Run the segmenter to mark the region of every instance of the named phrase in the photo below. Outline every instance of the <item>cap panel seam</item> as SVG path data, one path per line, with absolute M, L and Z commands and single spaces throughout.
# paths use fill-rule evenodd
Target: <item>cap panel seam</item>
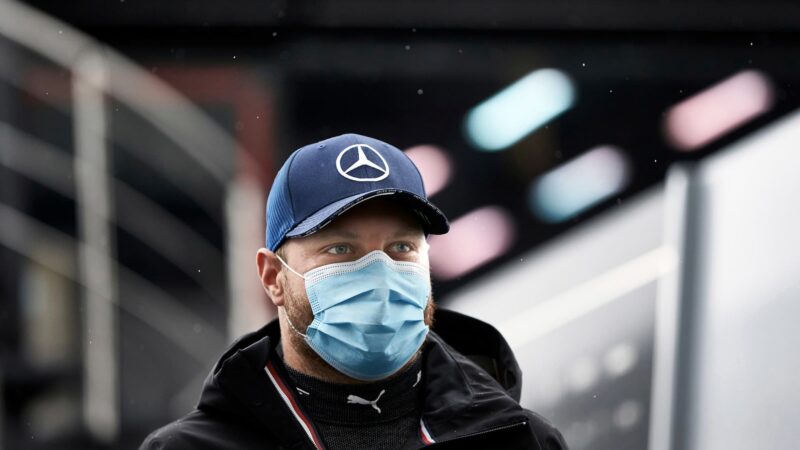
M 302 148 L 292 153 L 287 160 L 286 175 L 286 189 L 288 197 L 288 201 L 292 222 L 285 230 L 281 230 L 280 237 L 276 243 L 275 250 L 276 250 L 285 242 L 287 233 L 296 225 L 296 216 L 295 206 L 293 200 L 290 178 L 291 178 L 291 170 L 295 159 Z
M 287 190 L 289 198 L 289 202 L 291 207 L 292 221 L 294 222 L 296 221 L 295 212 L 295 205 L 294 205 L 292 192 L 290 179 L 292 166 L 300 150 L 296 150 L 290 157 L 289 162 L 287 168 Z M 294 225 L 294 224 L 290 227 L 282 234 L 284 239 L 287 232 L 288 233 Z
M 424 193 L 426 198 L 428 197 L 427 189 L 425 186 L 424 181 L 418 167 L 416 165 L 411 159 L 405 152 L 401 150 L 402 155 L 411 163 L 411 165 L 416 173 L 418 177 L 419 182 L 423 192 Z

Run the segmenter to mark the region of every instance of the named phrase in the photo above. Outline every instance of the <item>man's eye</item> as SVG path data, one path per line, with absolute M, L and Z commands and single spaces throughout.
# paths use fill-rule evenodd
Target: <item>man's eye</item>
M 338 255 L 345 254 L 349 252 L 349 247 L 345 245 L 338 245 L 330 247 L 327 251 L 327 253 Z
M 412 251 L 412 246 L 407 243 L 396 243 L 392 245 L 392 251 L 402 253 L 406 253 Z

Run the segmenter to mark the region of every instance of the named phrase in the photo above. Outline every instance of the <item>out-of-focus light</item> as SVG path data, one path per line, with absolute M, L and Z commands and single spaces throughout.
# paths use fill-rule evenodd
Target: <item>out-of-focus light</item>
M 427 197 L 433 196 L 446 186 L 450 179 L 452 171 L 452 165 L 445 151 L 439 147 L 431 145 L 418 145 L 405 150 L 405 154 L 412 160 L 419 170 L 425 186 Z
M 582 357 L 573 362 L 570 366 L 567 372 L 567 378 L 570 386 L 575 392 L 580 393 L 586 391 L 596 384 L 600 375 L 598 367 L 593 360 L 587 357 Z
M 667 113 L 664 126 L 667 139 L 676 148 L 685 151 L 689 151 L 699 148 L 768 110 L 772 106 L 773 97 L 770 82 L 762 73 L 751 70 L 739 73 L 675 105 Z
M 465 129 L 468 139 L 479 149 L 489 151 L 502 150 L 512 145 L 571 107 L 574 101 L 575 95 L 573 84 L 567 74 L 555 69 L 540 69 L 529 74 L 512 84 L 469 111 L 465 119 Z
M 529 204 L 533 212 L 542 220 L 553 223 L 564 221 L 589 208 L 599 202 L 621 191 L 628 182 L 630 166 L 624 154 L 617 148 L 610 146 L 597 147 L 554 169 L 531 184 L 529 191 Z
M 623 430 L 629 429 L 637 424 L 640 420 L 642 416 L 642 406 L 637 400 L 627 400 L 618 406 L 615 410 L 613 416 L 613 422 L 616 427 Z
M 605 368 L 610 375 L 617 377 L 623 375 L 631 370 L 634 366 L 638 357 L 638 353 L 636 349 L 631 343 L 624 342 L 614 346 L 604 357 L 604 364 Z
M 444 235 L 434 235 L 429 238 L 431 270 L 434 276 L 443 280 L 455 278 L 467 273 L 505 253 L 511 245 L 515 236 L 515 230 L 512 217 L 503 209 L 496 206 L 486 206 L 473 211 L 453 221 L 449 232 Z
M 577 421 L 572 423 L 565 429 L 564 436 L 565 440 L 570 443 L 570 448 L 575 448 L 582 449 L 587 447 L 596 440 L 597 436 L 603 431 L 601 426 L 594 420 L 590 418 L 585 421 Z

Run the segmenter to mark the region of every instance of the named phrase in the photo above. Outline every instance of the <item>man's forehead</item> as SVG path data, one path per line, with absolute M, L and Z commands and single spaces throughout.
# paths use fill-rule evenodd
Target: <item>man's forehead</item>
M 353 233 L 358 234 L 364 232 L 363 228 L 369 229 L 376 224 L 388 232 L 409 234 L 422 233 L 423 228 L 420 222 L 405 205 L 393 200 L 381 198 L 374 198 L 366 201 L 353 207 L 342 214 L 316 233 Z
M 311 238 L 315 237 L 319 239 L 336 238 L 358 239 L 368 234 L 373 234 L 382 232 L 391 237 L 420 237 L 424 234 L 421 226 L 413 226 L 401 225 L 397 227 L 382 227 L 378 230 L 360 230 L 352 224 L 341 223 L 339 224 L 332 223 L 313 234 L 306 237 Z

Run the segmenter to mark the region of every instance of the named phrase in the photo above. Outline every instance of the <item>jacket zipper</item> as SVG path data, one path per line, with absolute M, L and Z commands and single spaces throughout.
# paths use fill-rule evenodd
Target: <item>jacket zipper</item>
M 523 421 L 510 424 L 503 425 L 480 431 L 467 434 L 456 437 L 443 441 L 437 441 L 432 445 L 434 446 L 441 443 L 447 443 L 455 441 L 462 439 L 470 438 L 511 428 L 523 425 L 527 425 L 527 420 L 523 420 Z

